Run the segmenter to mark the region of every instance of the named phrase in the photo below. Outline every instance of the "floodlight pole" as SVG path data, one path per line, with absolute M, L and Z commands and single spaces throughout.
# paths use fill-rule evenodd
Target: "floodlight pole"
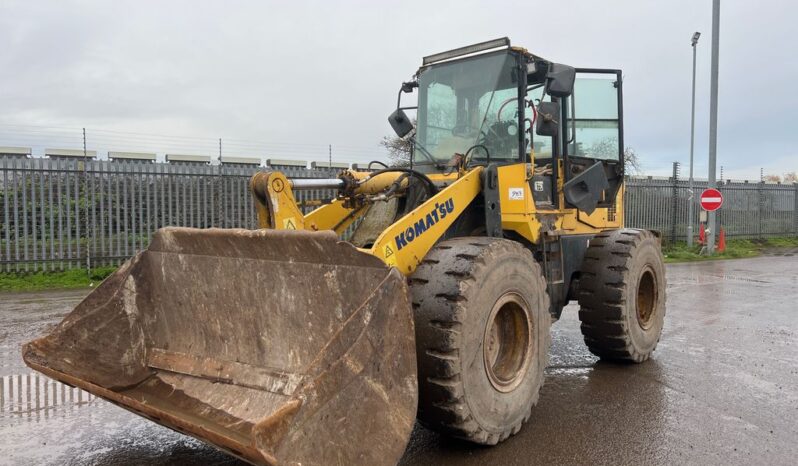
M 711 79 L 710 107 L 709 150 L 708 183 L 708 188 L 716 188 L 717 123 L 718 99 L 718 79 L 719 57 L 719 44 L 720 0 L 713 0 L 712 25 Z M 714 253 L 716 228 L 716 212 L 711 210 L 708 214 L 708 231 L 706 236 L 707 246 L 707 254 L 711 255 Z
M 691 124 L 690 151 L 689 178 L 688 220 L 687 231 L 687 242 L 688 246 L 693 246 L 693 231 L 695 202 L 694 183 L 694 146 L 695 124 L 695 106 L 696 84 L 696 48 L 698 40 L 700 36 L 700 32 L 695 32 L 691 40 L 693 52 L 692 77 Z

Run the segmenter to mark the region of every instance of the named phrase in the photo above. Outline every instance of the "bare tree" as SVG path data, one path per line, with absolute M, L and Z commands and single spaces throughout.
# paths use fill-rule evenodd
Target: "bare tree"
M 624 150 L 624 156 L 625 166 L 629 174 L 637 175 L 642 174 L 642 165 L 639 157 L 637 153 L 634 148 L 627 146 Z
M 393 166 L 405 166 L 409 165 L 412 146 L 412 142 L 408 139 L 403 139 L 396 136 L 384 136 L 379 144 L 387 150 L 389 159 L 389 164 Z
M 592 144 L 588 149 L 584 155 L 591 157 L 595 157 L 605 159 L 612 159 L 616 157 L 618 152 L 618 139 L 615 137 L 608 137 Z M 639 157 L 634 148 L 628 146 L 624 148 L 624 162 L 627 173 L 632 174 L 638 174 L 642 173 L 642 169 Z
M 798 182 L 798 174 L 794 171 L 790 172 L 784 173 L 783 180 L 786 183 L 794 183 Z
M 769 182 L 781 182 L 782 179 L 781 176 L 772 174 L 768 174 L 763 176 L 762 181 Z

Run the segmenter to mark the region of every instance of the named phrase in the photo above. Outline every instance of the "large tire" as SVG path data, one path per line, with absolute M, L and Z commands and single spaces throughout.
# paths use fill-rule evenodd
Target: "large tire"
M 659 241 L 653 233 L 645 230 L 624 229 L 604 232 L 591 239 L 581 270 L 578 288 L 579 315 L 582 334 L 590 351 L 601 358 L 642 362 L 648 359 L 656 347 L 661 335 L 666 311 L 666 283 L 664 262 Z
M 423 425 L 448 435 L 482 444 L 493 445 L 518 432 L 537 401 L 547 361 L 551 321 L 546 284 L 539 265 L 528 250 L 514 241 L 492 238 L 466 237 L 444 241 L 430 251 L 410 279 L 415 319 L 419 392 L 418 418 Z

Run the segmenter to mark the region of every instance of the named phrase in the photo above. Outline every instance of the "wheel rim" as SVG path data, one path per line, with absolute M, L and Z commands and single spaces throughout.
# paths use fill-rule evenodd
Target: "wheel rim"
M 658 296 L 657 283 L 654 272 L 648 265 L 641 274 L 638 284 L 637 291 L 637 317 L 639 325 L 644 329 L 649 329 L 653 323 Z
M 494 388 L 501 392 L 509 392 L 515 389 L 520 384 L 527 369 L 533 352 L 533 326 L 529 317 L 530 313 L 527 303 L 517 293 L 511 292 L 502 296 L 496 303 L 491 311 L 487 324 L 483 342 L 484 365 L 489 379 Z

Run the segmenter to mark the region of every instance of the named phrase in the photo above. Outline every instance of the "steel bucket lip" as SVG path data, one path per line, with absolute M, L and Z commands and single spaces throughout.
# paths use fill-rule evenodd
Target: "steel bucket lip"
M 121 392 L 111 390 L 32 361 L 29 357 L 30 352 L 36 352 L 30 347 L 34 342 L 23 345 L 23 358 L 28 366 L 55 380 L 70 386 L 79 388 L 127 410 L 180 433 L 191 436 L 203 442 L 223 450 L 227 453 L 251 464 L 259 464 L 278 465 L 276 458 L 261 451 L 244 441 L 244 436 L 230 435 L 225 435 L 218 431 L 204 428 L 199 424 L 191 422 L 142 402 Z M 227 433 L 234 434 L 233 432 L 225 429 Z

